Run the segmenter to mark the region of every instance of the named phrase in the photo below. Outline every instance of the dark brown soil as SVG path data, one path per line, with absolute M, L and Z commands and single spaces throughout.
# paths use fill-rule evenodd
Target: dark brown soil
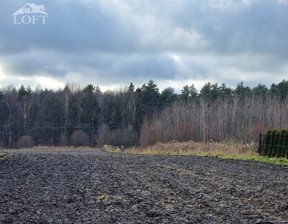
M 108 153 L 99 150 L 79 151 L 75 150 L 61 151 L 5 151 L 9 153 L 4 158 L 0 158 L 0 223 L 121 223 L 125 224 L 134 223 L 248 223 L 288 223 L 288 171 L 287 166 L 276 165 L 250 161 L 244 161 L 206 157 L 184 156 L 160 156 L 117 154 Z

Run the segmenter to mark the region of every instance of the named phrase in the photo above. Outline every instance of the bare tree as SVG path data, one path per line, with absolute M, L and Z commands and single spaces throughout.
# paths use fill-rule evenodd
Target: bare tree
M 8 146 L 10 147 L 12 143 L 12 117 L 14 112 L 15 112 L 17 105 L 17 93 L 16 89 L 12 86 L 8 86 L 4 91 L 4 97 L 3 102 L 6 106 L 7 107 L 7 111 L 6 130 L 6 135 L 8 142 Z

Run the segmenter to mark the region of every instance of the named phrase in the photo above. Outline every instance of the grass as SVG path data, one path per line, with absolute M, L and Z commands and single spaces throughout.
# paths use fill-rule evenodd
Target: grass
M 235 156 L 249 156 L 253 155 L 253 156 L 257 154 L 257 144 L 245 144 L 235 143 L 231 141 L 223 143 L 210 142 L 208 143 L 202 143 L 190 141 L 186 142 L 179 142 L 173 141 L 166 143 L 158 143 L 154 145 L 145 147 L 134 147 L 126 149 L 125 152 L 131 153 L 142 154 L 151 154 L 186 155 L 191 155 L 214 156 L 218 155 Z
M 50 224 L 52 224 L 54 219 L 51 217 L 50 217 L 48 221 Z
M 215 155 L 219 158 L 228 159 L 232 159 L 249 160 L 263 162 L 271 163 L 273 164 L 277 164 L 288 165 L 288 160 L 285 158 L 274 158 L 262 157 L 257 155 L 251 156 L 229 156 L 221 154 L 219 155 Z
M 5 153 L 0 153 L 0 158 L 4 157 L 8 154 Z
M 260 157 L 257 152 L 257 145 L 254 143 L 248 144 L 244 144 L 236 143 L 232 141 L 221 143 L 212 142 L 206 143 L 200 143 L 191 141 L 185 142 L 179 142 L 174 141 L 166 143 L 158 143 L 154 145 L 145 147 L 135 147 L 129 148 L 125 150 L 126 153 L 139 154 L 145 154 L 176 155 L 188 155 L 205 156 L 209 156 L 221 158 L 226 159 L 232 159 L 249 160 L 265 162 L 276 164 L 281 164 L 288 165 L 288 160 L 285 158 L 272 158 Z
M 120 147 L 108 145 L 104 145 L 103 148 L 104 149 L 109 152 L 114 152 L 119 153 L 123 151 L 125 149 L 122 147 Z

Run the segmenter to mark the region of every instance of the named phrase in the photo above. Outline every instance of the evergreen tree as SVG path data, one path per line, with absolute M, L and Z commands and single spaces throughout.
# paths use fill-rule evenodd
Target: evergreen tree
M 46 145 L 59 145 L 60 143 L 61 137 L 61 133 L 64 122 L 64 118 L 63 111 L 59 109 L 61 108 L 60 99 L 58 95 L 52 91 L 48 91 L 46 90 L 41 93 L 41 95 L 42 101 L 40 107 L 39 117 L 39 121 L 40 121 L 38 125 L 39 129 L 39 132 L 37 137 L 38 141 L 39 144 Z
M 159 90 L 157 86 L 152 79 L 148 83 L 143 85 L 141 91 L 142 102 L 145 112 L 145 114 L 149 117 L 147 118 L 151 118 L 153 115 L 154 114 L 159 111 L 160 107 L 160 97 Z
M 268 92 L 270 96 L 276 96 L 278 91 L 277 86 L 277 85 L 273 83 L 270 87 L 270 88 Z
M 1 102 L 4 96 L 3 92 L 0 90 L 0 102 Z
M 164 108 L 168 106 L 175 101 L 176 97 L 176 94 L 174 94 L 174 89 L 170 87 L 168 88 L 167 88 L 162 91 L 160 96 L 161 108 Z
M 63 107 L 65 121 L 62 141 L 62 145 L 70 145 L 71 141 L 71 137 L 74 132 L 78 129 L 77 127 L 81 125 L 80 119 L 79 118 L 80 104 L 80 100 L 81 94 L 78 92 L 72 92 L 70 88 L 69 87 L 65 87 L 64 91 L 60 94 L 62 94 L 61 99 L 61 104 Z
M 17 100 L 20 101 L 21 101 L 23 97 L 29 95 L 28 90 L 27 92 L 25 88 L 22 84 L 18 91 L 18 95 Z
M 105 117 L 105 123 L 107 123 L 110 129 L 110 130 L 114 130 L 118 128 L 121 128 L 122 124 L 122 115 L 121 110 L 122 106 L 121 103 L 120 96 L 115 96 L 109 101 Z
M 258 86 L 252 89 L 252 92 L 254 96 L 265 98 L 268 93 L 268 88 L 266 86 L 259 83 Z
M 132 82 L 131 82 L 129 86 L 128 91 L 129 94 L 133 93 L 135 88 Z
M 230 87 L 226 87 L 226 86 L 223 82 L 221 87 L 219 87 L 220 94 L 223 100 L 227 98 L 230 99 L 233 95 L 233 91 Z
M 93 85 L 89 84 L 90 85 L 87 85 L 83 91 L 83 96 L 81 104 L 81 121 L 84 128 L 83 128 L 85 132 L 89 135 L 90 141 L 90 145 L 94 145 L 94 139 L 96 132 L 98 129 L 99 121 L 100 109 L 97 101 L 95 88 Z
M 102 93 L 100 87 L 98 85 L 95 87 L 95 91 L 94 91 L 96 95 L 98 95 Z
M 206 101 L 210 103 L 211 102 L 217 99 L 221 92 L 221 88 L 219 88 L 217 83 L 213 84 L 212 84 L 209 82 L 205 84 L 200 91 L 200 97 L 204 99 Z
M 277 96 L 282 100 L 283 100 L 287 99 L 288 93 L 288 79 L 287 81 L 285 80 L 281 81 L 276 87 L 277 87 Z
M 186 103 L 189 98 L 190 93 L 188 85 L 186 85 L 186 87 L 185 85 L 181 91 L 181 95 L 180 98 L 186 101 Z
M 252 91 L 247 85 L 245 88 L 243 82 L 239 83 L 241 84 L 238 84 L 235 90 L 235 93 L 241 100 L 243 102 L 245 97 L 250 96 L 252 95 Z
M 140 132 L 142 124 L 143 124 L 143 120 L 146 112 L 146 110 L 144 102 L 142 93 L 142 89 L 138 88 L 136 90 L 136 96 L 137 100 L 135 104 L 136 109 L 135 116 L 135 121 L 133 125 L 134 128 L 137 134 L 137 136 L 140 136 Z

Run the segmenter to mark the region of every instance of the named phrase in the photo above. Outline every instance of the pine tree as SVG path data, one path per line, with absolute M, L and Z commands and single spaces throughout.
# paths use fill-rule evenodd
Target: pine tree
M 245 97 L 250 96 L 251 96 L 252 92 L 252 91 L 247 85 L 245 88 L 243 82 L 239 83 L 241 84 L 238 84 L 235 90 L 235 94 L 239 97 L 242 102 L 244 101 Z
M 265 99 L 266 96 L 268 92 L 268 88 L 266 86 L 259 83 L 258 86 L 252 89 L 252 92 L 254 96 L 261 97 Z
M 100 109 L 97 100 L 95 92 L 95 88 L 93 85 L 89 84 L 90 85 L 87 85 L 83 91 L 83 96 L 81 104 L 81 121 L 84 128 L 83 128 L 85 132 L 89 135 L 90 141 L 90 145 L 94 145 L 94 139 L 96 132 L 98 129 L 99 121 Z
M 187 102 L 189 98 L 190 93 L 188 85 L 186 85 L 186 87 L 185 85 L 181 91 L 181 93 L 180 98 L 186 101 Z
M 142 97 L 142 102 L 145 112 L 145 114 L 149 117 L 147 118 L 152 118 L 152 117 L 155 113 L 159 111 L 160 107 L 160 98 L 159 89 L 152 79 L 146 84 L 148 85 L 144 84 L 142 87 L 141 95 Z
M 129 94 L 133 93 L 135 88 L 132 82 L 131 81 L 129 88 L 128 87 L 128 92 Z
M 287 98 L 288 94 L 288 80 L 286 81 L 287 80 L 282 80 L 277 86 L 277 93 L 278 97 L 282 100 L 285 100 Z
M 62 110 L 60 110 L 61 106 L 60 102 L 60 98 L 55 92 L 46 90 L 41 93 L 41 95 L 42 101 L 40 106 L 39 119 L 40 123 L 39 121 L 38 127 L 40 128 L 37 138 L 38 138 L 38 142 L 39 144 L 48 145 L 58 145 L 60 144 L 61 136 L 62 125 L 64 124 L 64 115 Z
M 176 94 L 174 94 L 174 89 L 170 87 L 165 89 L 161 92 L 160 99 L 161 108 L 164 108 L 168 106 L 173 102 L 174 102 L 176 98 Z
M 200 91 L 200 97 L 206 102 L 210 103 L 216 100 L 221 94 L 221 87 L 218 87 L 218 83 L 212 84 L 209 82 L 205 84 Z M 208 108 L 210 105 L 211 104 L 208 104 Z
M 107 112 L 106 110 L 105 119 L 105 123 L 107 123 L 110 129 L 110 130 L 114 130 L 118 128 L 121 128 L 122 124 L 122 115 L 121 110 L 122 106 L 121 103 L 120 96 L 113 96 L 109 102 L 108 103 Z

